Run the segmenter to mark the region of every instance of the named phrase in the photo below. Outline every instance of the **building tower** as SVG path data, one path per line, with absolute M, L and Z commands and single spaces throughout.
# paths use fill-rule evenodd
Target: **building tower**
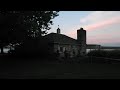
M 80 49 L 78 50 L 81 52 L 79 52 L 83 57 L 86 53 L 86 30 L 85 30 L 82 28 L 81 28 L 77 30 L 77 41 L 80 45 Z
M 60 34 L 60 29 L 58 24 L 57 34 Z

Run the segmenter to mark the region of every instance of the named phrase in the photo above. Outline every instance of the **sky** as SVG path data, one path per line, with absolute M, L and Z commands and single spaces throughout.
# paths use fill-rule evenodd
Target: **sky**
M 53 19 L 53 25 L 51 26 L 51 30 L 48 31 L 48 33 L 54 32 L 55 34 L 58 27 L 58 24 L 61 30 L 61 34 L 64 34 L 70 37 L 77 39 L 77 30 L 81 28 L 81 27 L 85 29 L 87 32 L 87 44 L 99 44 L 105 46 L 120 46 L 120 11 L 60 11 L 58 16 L 57 17 Z

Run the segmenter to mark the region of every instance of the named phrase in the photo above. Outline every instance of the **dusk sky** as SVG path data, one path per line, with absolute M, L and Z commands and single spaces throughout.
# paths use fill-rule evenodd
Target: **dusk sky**
M 59 14 L 59 16 L 54 19 L 53 20 L 54 25 L 50 26 L 52 27 L 50 31 L 49 32 L 49 33 L 53 32 L 56 33 L 56 29 L 58 28 L 58 24 L 60 29 L 61 29 L 61 33 L 76 39 L 77 37 L 77 30 L 81 27 L 83 27 L 87 32 L 87 44 L 97 44 L 109 46 L 120 46 L 120 11 L 60 11 Z

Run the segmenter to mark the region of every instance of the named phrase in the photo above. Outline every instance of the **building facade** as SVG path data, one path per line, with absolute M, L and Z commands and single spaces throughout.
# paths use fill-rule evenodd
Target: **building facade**
M 57 32 L 58 33 L 51 33 L 47 35 L 44 36 L 44 37 L 48 43 L 47 45 L 48 51 L 50 54 L 54 54 L 54 53 L 58 52 L 60 53 L 60 57 L 65 57 L 65 54 L 66 52 L 69 57 L 82 56 L 86 55 L 86 31 L 82 28 L 81 27 L 78 31 L 77 29 L 77 39 L 74 39 L 70 37 L 60 33 L 60 29 L 58 27 Z

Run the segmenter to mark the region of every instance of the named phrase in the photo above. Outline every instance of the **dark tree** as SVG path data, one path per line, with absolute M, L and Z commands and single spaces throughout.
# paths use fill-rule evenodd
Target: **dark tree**
M 9 44 L 11 40 L 12 36 L 11 38 L 11 32 L 13 31 L 13 27 L 17 19 L 18 18 L 14 16 L 16 15 L 8 14 L 2 13 L 4 14 L 0 14 L 0 43 L 1 53 L 3 53 L 3 47 Z
M 3 47 L 10 44 L 10 43 L 12 44 L 23 43 L 26 39 L 31 38 L 36 38 L 40 37 L 39 38 L 43 35 L 47 33 L 47 30 L 50 30 L 50 25 L 54 24 L 52 23 L 52 19 L 54 19 L 57 15 L 58 17 L 58 11 L 10 11 L 2 12 L 1 10 L 0 15 L 0 43 L 1 53 L 3 53 Z
M 28 36 L 31 37 L 36 37 L 46 34 L 46 31 L 49 30 L 50 30 L 50 25 L 54 24 L 52 23 L 52 19 L 54 19 L 57 15 L 58 17 L 58 11 L 26 11 L 24 12 L 19 12 L 21 13 L 18 12 L 20 16 L 18 20 L 20 25 L 24 25 L 23 26 L 27 31 Z

